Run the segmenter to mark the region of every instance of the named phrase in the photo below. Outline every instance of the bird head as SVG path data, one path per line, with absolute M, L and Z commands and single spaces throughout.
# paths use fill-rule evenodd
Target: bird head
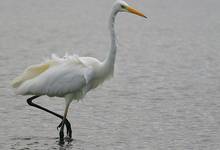
M 117 0 L 114 5 L 115 6 L 113 6 L 117 13 L 118 12 L 127 12 L 132 13 L 139 16 L 146 18 L 147 18 L 144 14 L 135 9 L 128 5 L 125 1 L 121 0 Z

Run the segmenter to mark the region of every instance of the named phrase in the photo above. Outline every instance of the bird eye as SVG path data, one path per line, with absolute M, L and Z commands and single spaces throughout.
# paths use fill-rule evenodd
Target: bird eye
M 121 8 L 125 9 L 125 6 L 123 5 L 121 5 Z

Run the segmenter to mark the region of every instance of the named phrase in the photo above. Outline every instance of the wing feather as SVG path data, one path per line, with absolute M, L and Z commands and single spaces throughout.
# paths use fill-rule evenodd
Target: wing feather
M 71 93 L 77 94 L 79 93 L 83 94 L 83 91 L 86 86 L 88 82 L 88 76 L 91 76 L 91 71 L 87 71 L 90 70 L 90 69 L 81 65 L 73 64 L 63 64 L 56 66 L 49 69 L 34 79 L 30 80 L 31 81 L 26 82 L 19 87 L 17 91 L 18 94 L 27 95 L 41 95 L 56 96 L 61 97 Z M 90 72 L 90 74 L 87 73 Z
M 31 66 L 28 68 L 19 76 L 12 81 L 12 87 L 16 88 L 21 85 L 24 81 L 31 79 L 37 76 L 45 71 L 50 67 L 50 63 L 45 63 L 43 64 L 35 65 Z
M 72 55 L 68 56 L 68 55 L 62 58 L 59 57 L 54 54 L 52 54 L 51 58 L 46 61 L 45 62 L 40 64 L 34 65 L 31 66 L 26 69 L 25 70 L 22 74 L 15 78 L 12 82 L 12 86 L 13 88 L 17 88 L 26 81 L 33 79 L 41 74 L 50 68 L 50 67 L 55 66 L 60 64 L 64 64 L 69 63 L 80 65 L 84 65 L 80 60 L 78 56 L 76 55 Z
M 95 68 L 99 67 L 100 63 L 97 59 L 89 57 L 79 57 L 76 55 L 67 55 L 62 58 L 55 56 L 57 55 L 52 55 L 51 59 L 49 59 L 44 63 L 39 65 L 35 65 L 28 68 L 18 77 L 12 82 L 12 85 L 15 89 L 16 94 L 23 95 L 43 95 L 63 97 L 67 94 L 73 94 L 75 99 L 83 97 L 90 89 L 95 86 L 91 83 L 96 73 Z

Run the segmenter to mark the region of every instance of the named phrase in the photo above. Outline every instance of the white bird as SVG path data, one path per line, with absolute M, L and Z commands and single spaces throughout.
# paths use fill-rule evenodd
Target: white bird
M 23 95 L 32 95 L 32 97 L 27 100 L 28 104 L 48 112 L 62 119 L 62 122 L 59 124 L 60 130 L 59 134 L 60 138 L 59 140 L 60 144 L 64 144 L 64 124 L 67 128 L 67 135 L 71 140 L 72 134 L 71 126 L 67 118 L 66 120 L 68 110 L 70 103 L 74 100 L 79 100 L 83 98 L 86 94 L 86 93 L 95 88 L 113 75 L 116 52 L 117 47 L 116 42 L 116 36 L 114 28 L 115 20 L 116 15 L 120 12 L 128 12 L 147 18 L 145 15 L 136 10 L 130 6 L 125 2 L 121 0 L 118 0 L 114 3 L 109 22 L 109 27 L 111 39 L 111 47 L 104 61 L 100 61 L 95 58 L 89 57 L 78 57 L 77 55 L 67 56 L 60 58 L 54 55 L 48 60 L 40 64 L 31 66 L 26 69 L 22 74 L 13 80 L 12 85 L 15 90 L 16 94 Z M 64 114 L 63 116 L 49 110 L 32 102 L 32 100 L 42 95 L 46 95 L 50 97 L 64 97 L 66 102 Z

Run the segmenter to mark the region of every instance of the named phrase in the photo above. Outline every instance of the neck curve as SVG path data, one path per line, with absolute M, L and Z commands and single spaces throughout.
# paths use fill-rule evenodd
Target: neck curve
M 103 67 L 108 70 L 105 71 L 107 71 L 111 74 L 113 74 L 114 70 L 114 66 L 116 54 L 117 47 L 116 42 L 116 37 L 114 25 L 115 23 L 115 18 L 118 12 L 119 11 L 115 11 L 114 8 L 110 16 L 109 23 L 109 28 L 111 39 L 111 48 L 109 52 L 108 53 L 108 54 L 103 63 L 104 65 Z

